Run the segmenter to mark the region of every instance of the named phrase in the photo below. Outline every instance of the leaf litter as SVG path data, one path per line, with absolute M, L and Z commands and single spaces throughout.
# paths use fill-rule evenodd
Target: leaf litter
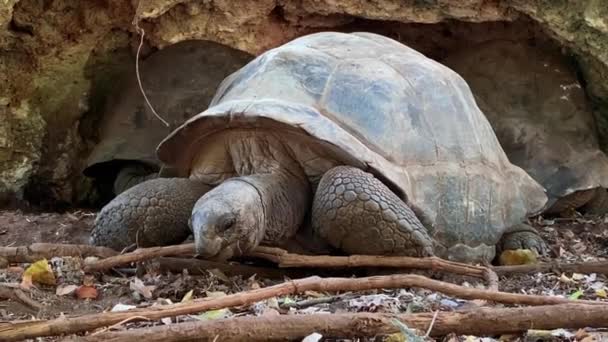
M 29 286 L 32 298 L 44 304 L 44 309 L 35 314 L 16 303 L 9 303 L 7 308 L 0 307 L 0 318 L 8 320 L 57 317 L 65 314 L 80 314 L 107 311 L 121 311 L 189 301 L 198 298 L 221 296 L 247 290 L 269 286 L 282 281 L 254 277 L 229 276 L 218 270 L 209 270 L 200 275 L 190 275 L 186 271 L 177 274 L 160 272 L 153 267 L 139 268 L 133 273 L 114 276 L 110 272 L 94 278 L 82 272 L 83 259 L 63 257 L 37 261 L 33 263 L 11 264 L 0 273 L 0 282 L 24 283 Z M 278 297 L 243 306 L 209 311 L 151 322 L 126 322 L 123 329 L 157 325 L 166 325 L 189 321 L 210 320 L 247 315 L 299 315 L 350 312 L 405 313 L 451 311 L 471 305 L 470 301 L 455 298 L 423 289 L 408 288 L 391 290 L 374 290 L 355 293 L 323 293 L 311 291 L 301 294 Z M 575 220 L 538 220 L 533 222 L 551 247 L 553 258 L 563 262 L 575 262 L 608 259 L 608 220 L 601 218 L 593 219 L 579 218 Z M 593 274 L 543 272 L 534 274 L 512 275 L 499 278 L 500 290 L 509 292 L 558 296 L 565 298 L 607 301 L 608 281 L 605 275 Z M 558 329 L 550 331 L 531 330 L 526 334 L 485 337 L 447 335 L 440 341 L 597 341 L 608 340 L 608 332 L 600 329 L 583 329 L 577 330 Z M 416 331 L 399 325 L 399 332 L 388 336 L 362 339 L 356 341 L 408 341 L 431 340 L 424 331 Z M 71 217 L 61 217 L 57 220 L 78 226 L 78 220 L 91 221 L 91 216 L 71 213 Z M 463 286 L 484 287 L 478 280 L 457 278 L 449 279 Z M 312 332 L 303 341 L 332 341 L 320 334 Z M 49 215 L 43 219 L 29 216 L 29 220 L 37 222 L 50 221 Z M 533 258 L 525 253 L 512 257 L 526 260 Z M 2 238 L 11 238 L 10 230 Z M 539 261 L 547 261 L 547 257 L 539 257 Z

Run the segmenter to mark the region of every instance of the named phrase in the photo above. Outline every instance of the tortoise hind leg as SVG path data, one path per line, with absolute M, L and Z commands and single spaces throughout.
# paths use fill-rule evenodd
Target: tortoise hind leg
M 114 181 L 113 188 L 114 194 L 118 195 L 132 187 L 138 184 L 158 177 L 158 172 L 147 166 L 141 163 L 137 162 L 130 162 L 123 166 L 118 173 Z
M 314 198 L 312 210 L 312 226 L 315 233 L 336 248 L 350 254 L 398 255 L 420 256 L 428 256 L 433 254 L 433 243 L 427 231 L 410 207 L 381 182 L 370 174 L 356 168 L 345 166 L 338 166 L 326 172 L 320 181 Z
M 142 247 L 165 245 L 180 243 L 190 235 L 190 229 L 188 223 L 194 205 L 199 198 L 210 189 L 209 185 L 183 178 L 158 178 L 135 185 L 117 196 L 102 209 L 96 218 L 89 242 L 94 245 L 105 246 L 116 250 L 120 250 L 133 244 Z
M 497 256 L 505 250 L 529 249 L 534 251 L 539 255 L 544 255 L 548 253 L 549 249 L 547 245 L 535 228 L 527 224 L 522 223 L 510 227 L 503 235 L 497 246 Z

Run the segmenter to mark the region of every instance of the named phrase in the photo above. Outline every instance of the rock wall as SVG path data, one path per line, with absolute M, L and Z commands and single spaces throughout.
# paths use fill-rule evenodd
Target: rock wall
M 176 0 L 90 0 L 4 0 L 0 6 L 0 199 L 26 199 L 38 204 L 49 199 L 54 203 L 90 202 L 95 200 L 95 192 L 81 173 L 83 161 L 95 140 L 97 121 L 107 95 L 127 72 L 133 72 L 134 52 L 139 42 L 135 24 L 146 32 L 143 57 L 152 50 L 187 39 L 208 39 L 256 54 L 304 34 L 325 30 L 355 31 L 366 30 L 386 34 L 439 59 L 456 45 L 460 47 L 497 37 L 521 40 L 532 39 L 552 42 L 576 59 L 586 91 L 594 106 L 602 143 L 605 148 L 608 142 L 608 7 L 599 0 L 563 1 L 474 0 L 462 1 L 432 0 L 255 0 L 212 0 L 198 1 Z

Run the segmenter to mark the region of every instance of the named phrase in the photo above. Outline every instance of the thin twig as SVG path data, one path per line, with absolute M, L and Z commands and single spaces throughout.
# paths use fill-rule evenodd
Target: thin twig
M 520 273 L 554 272 L 558 274 L 565 272 L 569 272 L 587 274 L 594 273 L 608 275 L 608 260 L 602 261 L 591 261 L 587 262 L 565 263 L 557 261 L 542 263 L 522 265 L 500 266 L 493 267 L 493 269 L 498 275 L 502 275 Z
M 189 302 L 141 309 L 135 309 L 124 312 L 107 312 L 60 319 L 33 321 L 0 323 L 0 341 L 14 341 L 45 336 L 76 333 L 87 331 L 114 324 L 135 315 L 144 317 L 151 320 L 190 314 L 210 310 L 246 305 L 271 298 L 309 291 L 326 292 L 351 291 L 361 291 L 384 288 L 391 289 L 409 287 L 423 288 L 438 292 L 455 297 L 467 299 L 483 299 L 502 303 L 530 305 L 564 304 L 577 303 L 608 307 L 606 303 L 582 300 L 574 300 L 558 297 L 499 292 L 466 287 L 430 279 L 422 276 L 410 274 L 399 274 L 397 275 L 368 277 L 362 278 L 321 278 L 315 276 L 286 282 L 269 287 L 251 290 L 220 297 L 206 298 Z
M 118 253 L 110 248 L 88 245 L 68 244 L 38 243 L 34 243 L 29 245 L 12 247 L 5 246 L 0 248 L 0 256 L 6 259 L 10 262 L 34 262 L 44 258 L 49 259 L 56 257 L 63 257 L 68 256 L 84 258 L 90 256 L 105 258 L 116 255 Z
M 137 249 L 135 251 L 106 258 L 88 263 L 84 267 L 84 272 L 91 272 L 102 271 L 134 262 L 144 261 L 159 257 L 182 255 L 190 255 L 194 254 L 194 244 L 183 244 L 179 245 L 158 247 L 143 248 Z
M 113 325 L 104 328 L 92 333 L 91 336 L 97 335 L 107 331 L 118 327 L 124 324 L 135 320 L 142 321 L 151 321 L 145 317 L 141 316 L 133 316 L 128 318 L 127 318 Z
M 152 112 L 165 126 L 170 127 L 169 123 L 165 120 L 157 113 L 148 99 L 145 92 L 141 81 L 139 67 L 139 62 L 141 49 L 143 45 L 145 32 L 143 28 L 139 27 L 138 23 L 136 23 L 136 29 L 140 35 L 140 42 L 137 50 L 136 57 L 135 65 L 136 69 L 136 75 L 140 90 L 148 106 Z
M 430 323 L 427 331 L 426 332 L 425 337 L 429 337 L 433 328 L 434 325 L 439 312 L 439 310 L 436 310 Z
M 0 284 L 0 299 L 7 299 L 16 301 L 21 303 L 35 310 L 39 310 L 44 306 L 31 298 L 20 289 L 12 286 L 4 286 L 4 284 Z
M 330 296 L 314 298 L 303 300 L 296 302 L 279 305 L 284 308 L 292 308 L 292 307 L 296 308 L 301 309 L 316 305 L 323 304 L 332 303 L 353 296 L 352 294 L 348 295 L 349 294 L 343 294 L 335 296 Z

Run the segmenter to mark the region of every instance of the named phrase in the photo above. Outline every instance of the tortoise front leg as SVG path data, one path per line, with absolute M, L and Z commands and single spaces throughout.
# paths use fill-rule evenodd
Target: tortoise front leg
M 535 228 L 525 223 L 522 223 L 509 227 L 503 235 L 497 246 L 497 255 L 499 256 L 503 251 L 508 250 L 527 249 L 535 251 L 539 255 L 545 255 L 550 249 Z
M 350 254 L 428 256 L 433 255 L 433 242 L 426 229 L 409 206 L 405 203 L 386 186 L 372 175 L 356 168 L 345 166 L 338 166 L 325 173 L 320 182 L 315 196 L 312 211 L 312 225 L 314 232 L 327 241 L 334 247 Z
M 105 246 L 116 250 L 120 250 L 133 244 L 139 247 L 159 246 L 179 243 L 185 240 L 191 232 L 188 224 L 195 202 L 205 193 L 211 189 L 210 185 L 184 178 L 156 178 L 136 185 L 123 192 L 102 208 L 95 221 L 89 242 L 94 245 Z

